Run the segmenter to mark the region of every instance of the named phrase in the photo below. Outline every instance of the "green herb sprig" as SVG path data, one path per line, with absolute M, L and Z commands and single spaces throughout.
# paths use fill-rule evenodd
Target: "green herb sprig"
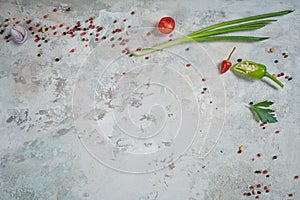
M 224 34 L 243 31 L 251 31 L 256 30 L 262 28 L 271 23 L 278 20 L 261 20 L 264 19 L 279 16 L 285 15 L 294 11 L 292 10 L 285 10 L 283 11 L 270 13 L 252 16 L 244 18 L 228 21 L 212 25 L 201 29 L 190 34 L 186 36 L 153 46 L 154 47 L 144 49 L 140 51 L 133 51 L 132 54 L 134 56 L 140 56 L 144 55 L 149 54 L 158 50 L 182 43 L 196 41 L 200 42 L 205 41 L 240 41 L 253 42 L 265 40 L 269 38 L 269 37 L 244 36 L 221 35 Z
M 264 101 L 256 104 L 250 104 L 250 108 L 252 112 L 254 112 L 256 116 L 257 116 L 259 120 L 265 124 L 268 123 L 273 123 L 277 122 L 277 119 L 274 113 L 275 111 L 269 108 L 267 108 L 273 104 L 273 102 L 269 101 Z

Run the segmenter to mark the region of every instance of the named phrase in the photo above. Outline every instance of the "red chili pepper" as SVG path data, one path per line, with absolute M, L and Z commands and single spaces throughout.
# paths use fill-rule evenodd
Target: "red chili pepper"
M 232 65 L 231 61 L 230 60 L 231 56 L 235 50 L 236 48 L 235 46 L 229 55 L 227 59 L 222 61 L 221 66 L 220 73 L 222 74 L 229 70 Z

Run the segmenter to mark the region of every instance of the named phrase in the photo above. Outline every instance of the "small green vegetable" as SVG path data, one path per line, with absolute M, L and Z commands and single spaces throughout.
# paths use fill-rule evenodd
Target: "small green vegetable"
M 265 101 L 255 104 L 250 104 L 250 109 L 255 113 L 259 120 L 265 124 L 268 123 L 273 123 L 277 122 L 277 119 L 275 115 L 274 114 L 275 111 L 271 109 L 267 108 L 273 104 L 273 102 L 269 101 Z
M 237 63 L 231 68 L 234 72 L 236 72 L 245 75 L 249 77 L 260 79 L 264 77 L 265 76 L 269 78 L 275 82 L 281 87 L 285 87 L 284 86 L 281 82 L 266 71 L 266 67 L 265 65 L 256 63 L 252 61 L 245 61 Z
M 283 11 L 270 13 L 253 16 L 224 22 L 216 24 L 203 28 L 188 35 L 177 39 L 173 40 L 139 51 L 133 51 L 132 54 L 134 56 L 142 56 L 167 47 L 182 43 L 196 41 L 200 42 L 205 41 L 242 41 L 253 42 L 268 39 L 268 37 L 243 36 L 221 35 L 223 34 L 244 31 L 250 31 L 259 29 L 277 20 L 260 20 L 263 19 L 279 16 L 285 15 L 294 11 L 292 10 L 285 10 Z

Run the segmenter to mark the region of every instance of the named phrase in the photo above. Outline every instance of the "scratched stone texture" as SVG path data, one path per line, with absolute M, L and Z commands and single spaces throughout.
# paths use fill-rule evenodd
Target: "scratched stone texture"
M 245 1 L 241 0 L 185 1 L 174 0 L 128 1 L 113 0 L 61 1 L 0 0 L 0 52 L 0 200 L 78 199 L 149 200 L 255 199 L 257 195 L 262 199 L 300 199 L 300 180 L 294 176 L 300 176 L 300 141 L 299 86 L 300 64 L 299 31 L 300 3 L 296 1 Z M 200 28 L 217 22 L 286 9 L 294 9 L 293 14 L 277 17 L 278 21 L 250 34 L 268 36 L 268 40 L 256 43 L 222 42 L 192 43 L 175 46 L 163 51 L 149 54 L 149 58 L 133 58 L 126 55 L 129 49 L 148 46 L 187 34 Z M 220 76 L 217 67 L 235 45 L 237 49 L 231 60 L 243 59 L 264 63 L 272 74 L 285 73 L 280 79 L 285 85 L 284 89 L 276 88 L 267 80 L 257 80 L 241 78 L 230 72 Z M 247 106 L 250 101 L 258 102 L 271 99 L 278 119 L 277 123 L 261 126 L 255 119 Z M 12 27 L 18 21 L 28 29 L 33 25 L 34 31 L 23 45 L 16 45 L 8 36 Z M 172 16 L 176 22 L 175 32 L 169 36 L 161 36 L 154 27 L 162 16 Z M 102 25 L 102 30 L 90 29 L 83 35 L 83 30 L 64 35 L 67 26 L 74 28 L 79 20 L 82 27 L 88 27 L 92 16 L 93 25 Z M 42 25 L 49 28 L 45 33 L 38 32 Z M 254 173 L 259 170 L 268 170 L 267 174 Z M 261 194 L 253 194 L 251 185 Z M 245 150 L 241 153 L 237 153 L 242 144 Z M 277 48 L 274 53 L 268 52 L 271 47 Z M 35 43 L 37 33 L 41 38 Z M 293 77 L 289 81 L 285 76 Z M 264 187 L 270 188 L 268 193 Z M 26 23 L 30 18 L 32 23 Z

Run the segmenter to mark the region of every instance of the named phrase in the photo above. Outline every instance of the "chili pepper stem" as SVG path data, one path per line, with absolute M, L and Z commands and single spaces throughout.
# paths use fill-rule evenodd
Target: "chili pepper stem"
M 227 61 L 230 61 L 231 57 L 233 53 L 236 49 L 236 47 L 234 47 L 229 55 L 227 59 Z
M 278 79 L 274 77 L 270 74 L 267 72 L 265 72 L 265 76 L 269 78 L 275 82 L 282 88 L 285 86 L 278 80 Z

